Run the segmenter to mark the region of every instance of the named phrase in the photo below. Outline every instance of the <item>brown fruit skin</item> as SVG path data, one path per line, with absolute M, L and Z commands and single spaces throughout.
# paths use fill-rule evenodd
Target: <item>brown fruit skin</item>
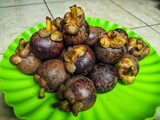
M 50 37 L 41 38 L 38 33 L 39 32 L 37 32 L 33 34 L 30 40 L 30 47 L 31 53 L 32 51 L 35 55 L 37 57 L 42 60 L 46 60 L 53 59 L 57 58 L 61 53 L 63 49 L 64 45 L 63 42 L 59 42 L 53 41 L 50 39 Z
M 93 68 L 95 64 L 95 58 L 96 60 L 94 52 L 88 47 L 87 51 L 86 52 L 83 57 L 78 58 L 75 64 L 76 68 L 76 70 L 74 74 L 80 74 L 85 75 L 89 73 Z
M 80 75 L 76 75 L 67 80 L 64 84 L 59 87 L 57 94 L 57 96 L 60 100 L 69 102 L 68 105 L 68 107 L 63 108 L 62 106 L 67 106 L 64 104 L 59 104 L 59 108 L 60 107 L 62 107 L 62 109 L 62 110 L 67 111 L 71 111 L 76 117 L 80 111 L 83 111 L 91 108 L 94 104 L 96 100 L 96 90 L 94 85 L 92 81 L 88 78 L 84 76 Z M 77 102 L 79 104 L 83 104 L 80 107 L 76 106 Z M 68 110 L 64 109 L 67 108 Z M 68 92 L 69 91 L 71 92 Z
M 52 59 L 54 60 L 48 60 L 42 63 L 39 67 L 35 75 L 36 75 L 35 80 L 35 81 L 39 83 L 40 86 L 44 88 L 48 91 L 56 92 L 60 84 L 62 84 L 67 78 L 67 72 L 65 70 L 64 65 L 62 61 L 57 59 Z
M 21 62 L 17 65 L 17 68 L 24 73 L 29 74 L 34 74 L 37 70 L 38 68 L 41 64 L 41 60 L 36 57 L 32 54 L 31 54 L 25 58 L 23 58 Z
M 88 78 L 84 76 L 75 76 L 73 77 L 66 82 L 65 85 L 67 88 L 71 88 L 71 89 L 75 95 L 75 97 L 76 101 L 81 102 L 82 102 L 84 106 L 82 110 L 85 110 L 90 108 L 90 106 L 91 108 L 96 99 L 96 92 L 93 82 Z
M 116 86 L 118 79 L 118 72 L 116 67 L 115 66 L 103 63 L 98 63 L 94 68 L 90 74 L 89 77 L 93 82 L 98 93 L 105 93 L 110 91 Z
M 29 42 L 27 42 L 23 39 L 21 39 L 19 40 L 19 44 L 16 48 L 16 50 L 14 54 L 10 56 L 9 60 L 11 64 L 15 65 L 20 71 L 26 74 L 30 74 L 30 75 L 35 73 L 41 63 L 41 60 L 36 57 L 35 56 L 33 53 L 32 54 L 29 48 Z
M 93 68 L 94 67 L 96 58 L 94 53 L 92 49 L 86 45 L 75 45 L 75 46 L 68 48 L 64 57 L 66 57 L 66 55 L 68 59 L 69 57 L 70 55 L 75 59 L 70 59 L 70 61 L 69 63 L 66 59 L 65 61 L 64 64 L 65 62 L 65 67 L 67 71 L 74 75 L 81 74 L 81 75 L 85 75 L 89 73 Z M 76 49 L 78 49 L 82 47 L 86 49 L 83 52 L 85 53 L 81 56 L 77 56 L 79 55 L 75 54 L 76 53 Z M 75 69 L 74 71 L 70 71 L 72 67 L 74 64 Z M 71 54 L 68 56 L 67 56 L 68 54 L 69 53 Z M 80 53 L 83 51 L 79 52 L 78 50 L 78 53 Z M 72 66 L 71 65 L 72 63 Z
M 99 35 L 98 28 L 93 26 L 90 26 L 89 29 L 89 34 L 88 38 L 85 42 L 84 44 L 88 45 L 89 47 L 93 47 L 95 45 L 99 38 Z
M 69 34 L 64 31 L 63 30 L 64 36 L 63 34 L 64 40 L 65 41 L 67 45 L 74 45 L 83 44 L 88 38 L 89 30 L 89 26 L 87 22 L 85 22 L 87 23 L 79 28 L 80 29 L 78 33 L 74 35 Z
M 102 62 L 109 63 L 109 64 L 113 64 L 119 61 L 119 59 L 125 55 L 127 51 L 125 46 L 122 47 L 117 49 L 115 47 L 115 49 L 110 47 L 106 48 L 104 48 L 99 44 L 101 43 L 97 42 L 94 48 L 94 51 L 97 58 L 98 59 Z

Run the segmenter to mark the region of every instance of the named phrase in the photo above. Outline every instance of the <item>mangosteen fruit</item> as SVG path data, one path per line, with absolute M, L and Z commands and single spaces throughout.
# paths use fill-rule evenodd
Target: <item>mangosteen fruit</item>
M 126 47 L 129 53 L 130 54 L 134 56 L 139 60 L 143 59 L 144 58 L 150 53 L 150 49 L 146 44 L 144 41 L 139 38 L 133 37 L 132 37 L 128 39 L 128 44 L 127 42 Z
M 60 85 L 61 84 L 69 77 L 69 75 L 66 71 L 64 67 L 64 65 L 62 61 L 57 59 L 51 59 L 53 60 L 48 60 L 43 62 L 39 67 L 37 70 L 37 71 L 34 76 L 34 80 L 39 84 L 40 88 L 41 86 L 40 96 L 38 97 L 42 98 L 44 97 L 44 93 L 42 92 L 41 91 L 44 91 L 44 89 L 47 91 L 52 92 L 56 92 L 58 88 Z
M 64 53 L 65 66 L 66 70 L 70 73 L 74 75 L 76 74 L 80 74 L 85 75 L 89 73 L 93 68 L 95 64 L 95 55 L 91 48 L 85 45 L 75 45 L 72 47 L 70 46 L 67 50 L 65 54 Z
M 31 52 L 35 54 L 35 56 L 42 60 L 42 61 L 46 60 L 53 59 L 57 58 L 61 53 L 63 49 L 64 45 L 62 41 L 63 39 L 62 33 L 60 31 L 54 30 L 53 31 L 53 26 L 55 25 L 52 25 L 51 20 L 49 17 L 46 17 L 46 28 L 41 29 L 37 32 L 32 35 L 30 39 L 30 48 Z
M 23 39 L 20 39 L 19 41 L 19 45 L 17 46 L 16 51 L 10 58 L 9 60 L 11 64 L 16 65 L 17 68 L 22 72 L 26 74 L 34 74 L 38 68 L 41 63 L 41 60 L 34 56 L 33 52 L 32 54 L 29 48 L 29 42 L 27 42 Z
M 137 73 L 138 75 L 139 70 L 139 66 L 138 59 L 132 55 L 128 54 L 125 55 L 121 58 L 117 64 L 118 69 L 118 73 L 119 77 L 122 81 L 122 83 L 126 84 L 130 84 L 134 83 Z
M 60 85 L 60 86 L 57 92 L 57 97 L 59 100 L 59 102 L 53 104 L 54 107 L 58 107 L 64 111 L 68 112 L 72 112 L 74 116 L 77 116 L 80 111 L 84 111 L 90 109 L 94 104 L 96 100 L 96 90 L 94 85 L 92 81 L 88 78 L 84 76 L 80 75 L 76 75 L 67 80 L 64 84 Z
M 99 64 L 95 65 L 94 69 L 92 71 L 89 75 L 89 77 L 93 82 L 98 93 L 105 93 L 110 91 L 116 86 L 118 79 L 118 73 L 117 68 L 113 65 L 108 64 L 104 63 L 97 63 Z
M 122 56 L 126 54 L 127 51 L 125 46 L 124 46 L 120 48 L 116 48 L 108 47 L 106 48 L 102 47 L 100 43 L 98 42 L 97 42 L 94 48 L 94 52 L 96 56 L 96 57 L 99 61 L 111 64 L 113 64 L 119 61 L 119 60 Z
M 68 45 L 83 44 L 88 38 L 89 30 L 89 26 L 85 19 L 85 17 L 84 12 L 82 8 L 75 5 L 71 6 L 70 7 L 71 12 L 67 12 L 64 16 L 64 24 L 65 22 L 64 26 L 62 34 L 63 33 L 64 40 Z

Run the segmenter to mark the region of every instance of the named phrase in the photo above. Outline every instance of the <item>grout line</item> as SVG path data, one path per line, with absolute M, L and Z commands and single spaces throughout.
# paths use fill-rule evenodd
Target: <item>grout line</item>
M 1 55 L 5 52 L 0 51 L 0 55 Z
M 151 25 L 149 25 L 145 22 L 136 16 L 134 15 L 130 12 L 125 9 L 116 3 L 112 0 L 108 0 L 117 6 L 131 15 L 137 19 L 142 22 L 148 27 L 155 31 L 159 34 L 160 34 L 160 32 L 159 32 L 150 26 L 153 26 Z M 156 24 L 153 25 L 158 25 L 160 24 L 160 23 Z M 138 28 L 137 26 L 135 29 Z M 141 27 L 140 26 L 140 28 L 141 28 Z M 134 29 L 134 28 L 133 27 L 133 29 Z
M 46 5 L 47 8 L 52 18 L 53 19 L 54 19 L 53 15 L 48 6 L 45 0 L 43 0 L 45 5 Z
M 67 0 L 61 1 L 49 1 L 47 2 L 44 0 L 46 3 L 58 3 L 63 2 L 67 2 Z
M 138 27 L 133 27 L 129 29 L 137 29 L 147 27 L 149 26 L 140 26 Z
M 6 8 L 15 7 L 26 6 L 30 5 L 43 4 L 43 2 L 38 2 L 40 3 L 31 3 L 18 5 L 5 6 L 0 6 L 0 8 Z

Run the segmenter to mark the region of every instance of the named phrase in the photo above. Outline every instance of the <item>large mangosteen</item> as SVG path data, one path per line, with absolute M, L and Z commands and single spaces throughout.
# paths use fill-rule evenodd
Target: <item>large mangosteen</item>
M 65 65 L 66 70 L 72 74 L 81 74 L 85 75 L 89 73 L 93 68 L 95 64 L 95 55 L 91 48 L 87 47 L 89 46 L 83 45 L 76 45 L 72 47 L 69 47 L 64 55 Z
M 113 65 L 108 64 L 104 63 L 98 63 L 94 68 L 89 75 L 89 77 L 93 82 L 95 86 L 98 93 L 105 93 L 110 91 L 116 86 L 118 79 L 118 73 L 117 68 Z
M 65 83 L 60 86 L 57 92 L 57 97 L 60 101 L 56 103 L 54 103 L 53 107 L 58 107 L 64 111 L 68 112 L 71 111 L 75 117 L 76 116 L 77 116 L 80 111 L 84 111 L 90 109 L 94 104 L 96 100 L 96 90 L 94 85 L 92 81 L 88 78 L 84 76 L 78 75 L 79 76 L 74 76 L 66 81 Z
M 126 50 L 125 44 L 127 43 L 127 38 L 128 38 L 127 34 L 124 30 L 120 29 L 114 29 L 116 30 L 112 30 L 107 33 L 108 34 L 103 34 L 99 41 L 100 42 L 97 42 L 94 48 L 95 53 L 97 58 L 98 59 L 102 62 L 113 64 L 117 62 L 118 62 L 118 61 L 122 56 L 126 54 L 127 51 Z
M 79 44 L 83 44 L 88 38 L 89 30 L 89 26 L 87 22 L 85 21 L 85 17 L 83 9 L 80 7 L 76 7 L 78 6 L 74 5 L 70 7 L 71 12 L 67 12 L 64 16 L 64 21 L 65 25 L 64 23 L 63 34 L 64 34 L 63 36 L 66 43 L 70 45 Z
M 44 91 L 44 89 L 47 91 L 52 92 L 56 92 L 58 88 L 60 85 L 61 84 L 69 77 L 69 75 L 65 70 L 64 65 L 62 61 L 57 59 L 51 59 L 53 60 L 48 60 L 42 63 L 39 67 L 37 71 L 34 76 L 34 79 L 39 85 L 41 87 L 40 96 L 40 98 L 44 97 L 44 93 L 42 92 L 41 91 Z
M 62 41 L 63 37 L 60 31 L 58 31 L 54 28 L 57 28 L 51 23 L 51 19 L 48 17 L 46 17 L 46 28 L 41 29 L 37 32 L 32 35 L 30 39 L 30 49 L 35 55 L 37 57 L 42 60 L 45 60 L 57 58 L 61 53 L 63 49 L 64 45 Z

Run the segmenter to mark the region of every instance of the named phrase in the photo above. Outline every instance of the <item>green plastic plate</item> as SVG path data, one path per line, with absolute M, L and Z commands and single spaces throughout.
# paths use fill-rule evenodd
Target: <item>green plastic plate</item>
M 151 51 L 149 55 L 144 59 L 139 62 L 140 66 L 140 70 L 138 75 L 137 75 L 135 83 L 131 85 L 125 85 L 118 83 L 115 88 L 111 91 L 105 94 L 98 94 L 96 102 L 92 108 L 84 112 L 80 112 L 78 116 L 74 117 L 71 112 L 67 113 L 62 111 L 57 108 L 53 108 L 51 105 L 57 101 L 55 94 L 51 93 L 46 93 L 46 97 L 43 99 L 38 99 L 39 90 L 39 86 L 33 81 L 33 76 L 24 74 L 20 72 L 17 68 L 9 63 L 9 58 L 14 52 L 20 38 L 24 38 L 25 40 L 29 40 L 32 34 L 45 26 L 45 22 L 39 24 L 35 26 L 24 32 L 15 39 L 9 46 L 7 50 L 6 50 L 0 63 L 0 90 L 4 93 L 5 97 L 5 101 L 7 105 L 13 107 L 14 112 L 18 119 L 39 120 L 143 120 L 147 118 L 151 120 L 155 117 L 156 110 L 160 104 L 160 58 L 155 51 L 152 46 L 150 46 L 148 42 L 140 36 L 131 30 L 127 28 L 112 22 L 100 19 L 94 18 L 90 18 L 86 18 L 86 19 L 90 25 L 103 27 L 107 31 L 117 28 L 123 28 L 128 33 L 129 37 L 138 37 L 144 40 L 150 47 Z

